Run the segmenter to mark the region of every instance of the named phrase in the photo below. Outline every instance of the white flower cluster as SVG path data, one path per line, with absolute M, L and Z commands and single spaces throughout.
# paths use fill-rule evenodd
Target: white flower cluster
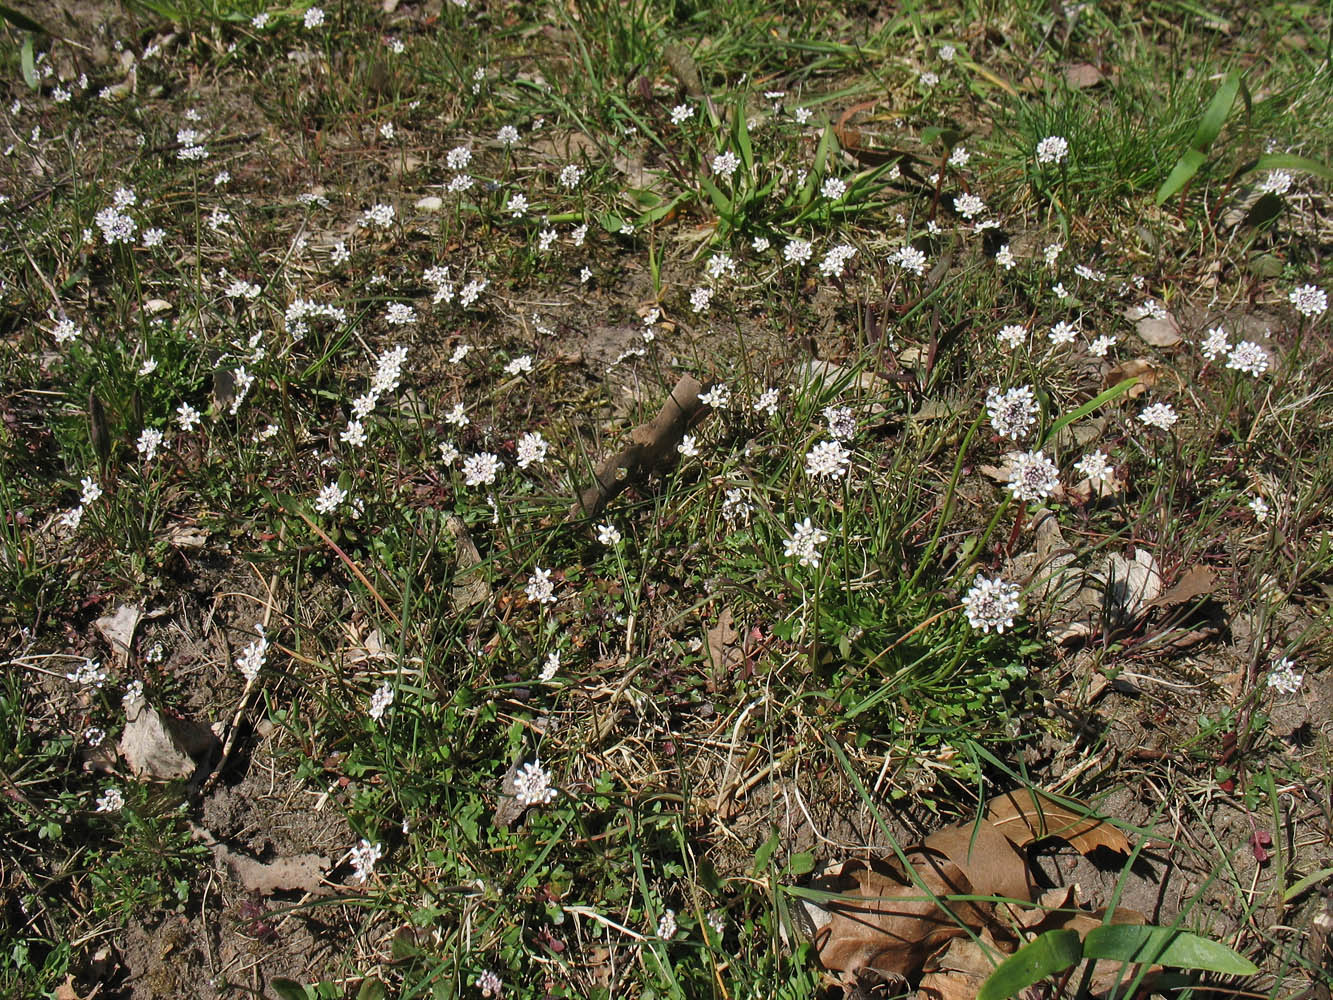
M 353 867 L 353 880 L 358 883 L 366 883 L 372 874 L 376 863 L 383 855 L 382 844 L 377 842 L 373 844 L 367 840 L 363 838 L 357 846 L 351 849 L 349 860 Z
M 539 759 L 523 765 L 514 777 L 515 798 L 520 805 L 525 807 L 548 804 L 556 798 L 558 791 L 552 784 L 550 772 L 543 768 Z
M 1000 577 L 989 579 L 978 573 L 972 586 L 964 597 L 962 603 L 971 627 L 988 633 L 993 629 L 999 635 L 1013 625 L 1014 617 L 1020 610 L 1018 596 L 1020 588 Z
M 794 523 L 792 536 L 784 541 L 784 555 L 789 558 L 796 557 L 799 565 L 814 568 L 819 567 L 821 557 L 820 548 L 828 539 L 828 534 L 813 524 L 808 516 L 801 522 Z
M 985 404 L 992 426 L 998 435 L 1017 441 L 1026 437 L 1038 414 L 1038 406 L 1032 386 L 1022 386 L 1002 392 L 993 387 L 989 390 Z
M 268 646 L 268 642 L 263 632 L 262 625 L 257 623 L 254 628 L 258 634 L 257 639 L 248 644 L 236 662 L 236 666 L 248 683 L 253 683 L 264 663 Z

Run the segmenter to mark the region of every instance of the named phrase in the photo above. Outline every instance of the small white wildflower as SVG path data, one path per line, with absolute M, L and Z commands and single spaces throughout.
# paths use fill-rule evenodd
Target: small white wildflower
M 502 980 L 494 971 L 487 969 L 479 974 L 475 984 L 479 989 L 484 1000 L 490 1000 L 502 997 L 503 987 Z M 461 0 L 461 6 L 465 6 L 468 0 Z M 455 0 L 456 4 L 460 0 Z
M 544 462 L 548 452 L 549 445 L 538 431 L 523 434 L 517 443 L 516 450 L 517 465 L 521 469 L 526 469 L 535 464 L 539 465 Z
M 1007 270 L 1012 270 L 1016 265 L 1016 261 L 1011 251 L 1009 244 L 1004 244 L 997 252 L 995 257 L 997 264 Z
M 1139 414 L 1138 419 L 1146 425 L 1168 431 L 1178 420 L 1178 416 L 1171 405 L 1167 403 L 1156 403 L 1145 407 Z
M 453 465 L 462 455 L 452 442 L 446 441 L 440 443 L 438 447 L 441 462 L 444 466 L 449 467 Z
M 146 462 L 151 462 L 155 459 L 157 452 L 163 441 L 164 436 L 162 431 L 152 428 L 144 428 L 141 433 L 136 443 L 137 450 L 143 457 Z
M 958 146 L 952 151 L 948 161 L 948 165 L 956 169 L 960 169 L 966 166 L 970 160 L 971 154 L 964 146 Z
M 1239 371 L 1254 377 L 1258 377 L 1265 373 L 1270 366 L 1270 360 L 1268 355 L 1260 345 L 1251 341 L 1242 341 L 1229 352 L 1226 368 Z
M 802 265 L 809 261 L 813 251 L 812 244 L 808 240 L 796 239 L 787 243 L 783 249 L 783 257 L 787 262 Z
M 85 687 L 91 687 L 99 691 L 104 685 L 108 676 L 106 671 L 101 669 L 98 660 L 86 660 L 73 671 L 66 674 L 67 680 Z
M 1270 506 L 1263 497 L 1255 496 L 1249 502 L 1249 506 L 1256 519 L 1259 523 L 1265 523 L 1268 519 L 1271 513 Z
M 678 926 L 674 910 L 669 908 L 664 910 L 657 924 L 657 933 L 658 937 L 664 940 L 669 940 L 675 936 L 678 930 Z
M 557 797 L 558 791 L 551 782 L 552 775 L 548 770 L 544 769 L 539 759 L 523 765 L 514 777 L 515 798 L 519 805 L 526 807 L 549 804 Z
M 340 441 L 353 447 L 362 447 L 366 442 L 367 438 L 363 423 L 359 420 L 351 420 L 340 435 Z
M 90 476 L 81 478 L 81 503 L 86 506 L 89 506 L 96 502 L 103 494 L 103 490 L 96 480 Z
M 397 326 L 413 324 L 417 321 L 416 311 L 410 305 L 403 303 L 390 303 L 386 311 L 385 319 L 388 324 Z
M 724 383 L 719 382 L 698 397 L 700 402 L 715 409 L 726 409 L 730 405 L 731 395 L 730 388 Z
M 323 25 L 325 21 L 325 14 L 322 8 L 317 6 L 312 6 L 305 11 L 303 18 L 303 24 L 306 29 L 313 29 Z
M 680 125 L 692 118 L 694 114 L 694 108 L 686 104 L 680 104 L 673 107 L 670 113 L 670 119 L 673 125 Z
M 940 47 L 937 54 L 942 61 L 947 62 L 952 62 L 956 54 L 956 48 L 951 44 L 945 44 Z
M 125 799 L 123 793 L 117 788 L 111 787 L 106 789 L 96 801 L 96 813 L 115 813 L 121 811 L 125 805 Z
M 512 125 L 505 125 L 498 130 L 497 137 L 498 141 L 507 146 L 512 145 L 518 142 L 520 138 L 519 133 L 516 127 Z
M 506 205 L 506 211 L 514 218 L 519 218 L 529 209 L 529 201 L 523 193 L 513 193 L 509 198 Z
M 954 208 L 964 219 L 969 220 L 985 211 L 985 205 L 982 199 L 972 194 L 965 194 L 954 198 Z
M 1077 337 L 1078 329 L 1076 325 L 1065 321 L 1060 321 L 1051 327 L 1048 333 L 1048 339 L 1054 345 L 1061 345 L 1073 343 Z
M 821 187 L 821 193 L 827 200 L 834 201 L 841 199 L 846 193 L 848 184 L 839 178 L 830 176 L 826 178 Z
M 821 557 L 820 548 L 829 538 L 828 534 L 813 524 L 808 516 L 801 522 L 794 523 L 792 536 L 784 541 L 784 555 L 789 558 L 795 556 L 800 566 L 819 568 Z
M 1044 164 L 1062 162 L 1067 156 L 1069 147 L 1066 139 L 1059 136 L 1048 136 L 1040 141 L 1036 148 L 1036 157 L 1038 162 Z
M 927 70 L 922 72 L 918 78 L 919 83 L 926 88 L 934 88 L 939 82 L 939 78 L 937 74 L 932 71 Z
M 1259 188 L 1262 193 L 1270 193 L 1278 195 L 1285 195 L 1290 189 L 1294 181 L 1293 175 L 1286 170 L 1275 170 L 1269 172 L 1262 181 Z
M 819 479 L 828 478 L 838 479 L 846 476 L 850 463 L 850 453 L 836 440 L 818 443 L 807 453 L 805 470 L 808 477 Z
M 769 387 L 756 398 L 752 408 L 757 412 L 767 412 L 770 418 L 777 416 L 780 395 L 779 390 L 773 387 Z
M 965 613 L 972 628 L 988 633 L 993 629 L 998 634 L 1003 634 L 1006 628 L 1012 628 L 1015 616 L 1020 610 L 1018 586 L 999 577 L 988 579 L 978 573 L 972 586 L 963 599 Z
M 236 666 L 248 684 L 253 683 L 257 677 L 264 664 L 268 647 L 268 642 L 261 625 L 256 622 L 255 629 L 258 634 L 256 639 L 247 645 L 236 661 Z
M 800 125 L 806 125 L 811 119 L 813 114 L 811 109 L 807 107 L 797 107 L 792 111 L 793 119 Z
M 752 239 L 751 246 L 755 253 L 760 254 L 767 252 L 771 244 L 769 239 L 763 236 Z
M 349 860 L 353 867 L 353 881 L 363 884 L 369 880 L 376 864 L 383 855 L 382 844 L 378 842 L 373 844 L 363 837 L 358 846 L 351 849 Z
M 534 365 L 533 358 L 529 355 L 524 354 L 515 358 L 506 364 L 504 371 L 509 375 L 514 376 L 531 373 Z
M 1117 341 L 1116 335 L 1100 335 L 1089 344 L 1089 351 L 1092 355 L 1100 358 L 1106 356 L 1110 349 Z
M 699 451 L 695 436 L 687 434 L 682 437 L 681 442 L 677 445 L 677 450 L 683 457 L 698 457 Z
M 1001 392 L 995 387 L 989 389 L 985 405 L 993 429 L 1001 436 L 1017 441 L 1027 437 L 1030 428 L 1035 422 L 1039 409 L 1032 386 L 1021 386 Z
M 1048 265 L 1054 266 L 1064 248 L 1059 242 L 1047 245 L 1044 250 L 1043 255 Z
M 1267 679 L 1267 685 L 1280 693 L 1293 694 L 1298 690 L 1303 681 L 1303 674 L 1296 672 L 1292 661 L 1285 657 L 1274 663 Z
M 568 190 L 572 190 L 578 187 L 584 175 L 583 169 L 575 164 L 569 164 L 562 168 L 558 179 L 561 186 Z
M 691 292 L 690 301 L 692 311 L 696 313 L 702 313 L 708 309 L 713 295 L 713 291 L 710 287 L 704 286 L 698 286 Z
M 622 539 L 621 533 L 611 523 L 604 523 L 598 526 L 598 540 L 600 544 L 610 547 L 614 547 L 620 543 Z
M 465 170 L 470 163 L 472 156 L 470 147 L 463 145 L 449 149 L 446 155 L 446 163 L 449 169 L 456 172 Z
M 740 160 L 735 154 L 728 150 L 713 157 L 711 164 L 712 171 L 719 176 L 730 179 L 740 165 Z
M 334 513 L 339 506 L 346 500 L 348 493 L 334 481 L 322 488 L 315 501 L 315 508 L 320 514 L 327 515 Z
M 1026 342 L 1028 335 L 1028 331 L 1025 326 L 1017 324 L 1010 324 L 1001 328 L 997 335 L 997 339 L 1011 350 L 1017 348 Z
M 1008 486 L 1014 498 L 1020 501 L 1038 501 L 1053 495 L 1059 486 L 1059 472 L 1057 467 L 1040 450 L 1033 452 L 1015 453 Z
M 490 485 L 494 483 L 501 468 L 502 464 L 498 457 L 491 453 L 478 453 L 470 456 L 463 463 L 462 470 L 464 477 L 465 485 L 471 488 L 483 485 Z
M 396 213 L 393 206 L 385 203 L 379 203 L 364 211 L 361 222 L 362 226 L 374 226 L 378 228 L 387 228 L 392 225 Z
M 394 701 L 395 693 L 391 683 L 387 680 L 372 694 L 368 711 L 369 718 L 373 721 L 379 722 L 387 709 Z
M 1214 360 L 1221 354 L 1228 353 L 1230 349 L 1227 335 L 1223 327 L 1218 326 L 1210 329 L 1201 343 L 1201 350 L 1205 358 L 1210 361 Z
M 1074 467 L 1078 474 L 1095 484 L 1110 481 L 1113 469 L 1106 455 L 1100 450 L 1095 450 L 1078 461 Z
M 541 681 L 549 681 L 555 676 L 559 669 L 561 664 L 561 654 L 559 650 L 553 650 L 547 657 L 538 676 Z

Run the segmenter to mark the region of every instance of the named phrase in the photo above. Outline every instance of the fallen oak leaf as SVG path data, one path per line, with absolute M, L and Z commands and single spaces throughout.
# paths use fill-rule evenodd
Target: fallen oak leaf
M 1145 604 L 1145 609 L 1156 607 L 1172 607 L 1192 602 L 1197 598 L 1210 595 L 1214 592 L 1216 583 L 1216 573 L 1211 567 L 1204 565 L 1195 565 L 1185 572 L 1176 583 L 1158 596 Z
M 988 820 L 1019 847 L 1050 837 L 1059 837 L 1086 855 L 1100 846 L 1121 853 L 1129 853 L 1129 844 L 1123 833 L 1105 820 L 1065 804 L 1071 802 L 1082 805 L 1071 799 L 1060 801 L 1033 787 L 1005 793 L 989 802 L 986 813 Z

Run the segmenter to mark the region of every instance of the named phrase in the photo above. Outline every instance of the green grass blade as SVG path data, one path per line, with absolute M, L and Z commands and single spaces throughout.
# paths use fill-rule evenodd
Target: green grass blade
M 1131 377 L 1107 389 L 1069 413 L 1055 421 L 1043 437 L 1043 443 L 1052 439 L 1070 424 L 1088 415 L 1103 405 L 1117 398 L 1127 392 L 1138 382 L 1138 377 Z
M 743 96 L 737 102 L 733 112 L 733 142 L 741 159 L 746 177 L 753 177 L 753 164 L 754 160 L 752 147 L 748 132 L 748 125 Z
M 6 5 L 0 4 L 0 17 L 18 29 L 41 34 L 49 34 L 43 26 L 25 14 Z
M 34 47 L 32 34 L 26 34 L 23 40 L 20 54 L 21 70 L 23 78 L 28 87 L 34 91 L 38 89 L 39 83 L 35 67 Z
M 1259 971 L 1254 964 L 1224 944 L 1179 929 L 1121 924 L 1100 926 L 1091 931 L 1084 940 L 1083 950 L 1085 957 L 1130 963 L 1153 964 L 1233 975 L 1254 975 Z
M 1207 159 L 1207 152 L 1218 136 L 1242 88 L 1242 79 L 1239 71 L 1233 71 L 1226 76 L 1207 108 L 1190 142 L 1190 148 L 1185 151 L 1157 192 L 1155 202 L 1160 205 L 1180 191 L 1195 175 Z
M 1076 964 L 1082 958 L 1082 943 L 1074 930 L 1053 930 L 1042 934 L 1017 951 L 998 966 L 984 982 L 977 994 L 977 1000 L 1004 1000 L 1037 983 Z
M 1295 899 L 1314 885 L 1333 875 L 1333 868 L 1326 867 L 1310 874 L 1292 884 L 1283 894 L 1283 903 L 1288 903 Z
M 1333 181 L 1333 168 L 1308 158 L 1292 154 L 1270 154 L 1259 157 L 1250 169 L 1259 171 L 1280 169 L 1287 170 L 1296 170 L 1310 173 L 1326 181 Z

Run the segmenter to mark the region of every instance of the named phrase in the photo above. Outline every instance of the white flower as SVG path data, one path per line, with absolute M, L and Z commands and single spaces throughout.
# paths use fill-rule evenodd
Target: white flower
M 470 147 L 463 145 L 449 149 L 446 155 L 446 163 L 449 169 L 456 172 L 465 170 L 471 160 L 472 155 Z
M 96 800 L 96 813 L 113 813 L 121 811 L 126 803 L 123 794 L 118 788 L 111 787 L 105 790 L 101 796 Z
M 1117 338 L 1113 335 L 1100 335 L 1089 344 L 1089 352 L 1096 357 L 1105 357 L 1113 345 L 1117 342 Z
M 735 154 L 728 150 L 713 157 L 711 163 L 712 171 L 716 174 L 729 179 L 740 166 L 740 160 Z
M 490 485 L 494 483 L 502 466 L 500 459 L 492 453 L 477 453 L 468 457 L 463 464 L 462 469 L 466 487 L 476 487 L 482 485 Z
M 79 505 L 63 513 L 60 517 L 59 522 L 61 527 L 71 532 L 77 530 L 81 522 L 84 512 L 84 507 Z
M 731 398 L 731 392 L 728 386 L 724 383 L 719 382 L 703 393 L 699 395 L 699 402 L 715 409 L 725 409 L 729 406 Z
M 463 402 L 457 402 L 445 416 L 445 422 L 450 424 L 460 429 L 470 424 L 470 419 L 466 414 Z
M 559 175 L 559 182 L 561 186 L 571 191 L 578 186 L 583 176 L 584 172 L 580 167 L 574 164 L 568 164 L 561 171 Z
M 506 209 L 512 217 L 516 218 L 520 217 L 528 210 L 529 204 L 525 195 L 521 193 L 514 193 L 509 198 L 506 207 Z
M 1327 295 L 1323 290 L 1311 284 L 1307 284 L 1294 289 L 1289 296 L 1289 300 L 1295 309 L 1305 317 L 1314 317 L 1323 313 L 1327 306 Z
M 1270 365 L 1269 357 L 1262 347 L 1253 341 L 1242 341 L 1229 352 L 1226 368 L 1238 371 L 1257 377 L 1266 372 Z
M 849 440 L 856 435 L 856 421 L 854 413 L 850 407 L 829 405 L 823 409 L 822 414 L 827 425 L 830 436 L 840 441 Z
M 548 804 L 556 798 L 558 791 L 551 783 L 551 773 L 542 767 L 539 759 L 525 764 L 517 771 L 514 780 L 515 798 L 518 804 L 525 807 Z
M 82 490 L 81 499 L 81 503 L 86 506 L 95 503 L 103 494 L 102 488 L 93 477 L 89 476 L 81 478 L 81 486 Z
M 947 163 L 956 169 L 960 169 L 966 166 L 970 159 L 971 154 L 962 146 L 958 146 L 952 151 Z
M 747 522 L 753 512 L 753 505 L 747 501 L 745 489 L 739 488 L 732 488 L 726 490 L 721 510 L 722 518 L 730 524 Z
M 1209 330 L 1206 336 L 1201 343 L 1201 350 L 1206 360 L 1213 361 L 1219 354 L 1227 353 L 1230 349 L 1226 332 L 1223 327 L 1218 326 Z
M 1043 255 L 1048 265 L 1054 266 L 1064 248 L 1059 242 L 1047 245 L 1043 251 Z
M 268 24 L 271 16 L 266 12 L 260 12 L 252 17 L 251 22 L 253 28 L 263 30 Z
M 836 440 L 816 444 L 806 455 L 806 475 L 812 478 L 841 478 L 846 475 L 850 462 L 850 453 Z
M 1279 692 L 1287 694 L 1295 693 L 1299 688 L 1303 680 L 1303 674 L 1294 671 L 1294 665 L 1289 658 L 1284 657 L 1274 663 L 1267 679 L 1267 685 Z
M 835 201 L 842 198 L 845 194 L 847 190 L 847 184 L 839 178 L 831 176 L 825 179 L 821 188 L 821 192 L 824 197 L 831 201 Z
M 1028 337 L 1028 331 L 1025 326 L 1017 324 L 1010 324 L 1001 328 L 997 335 L 998 340 L 1012 350 L 1025 343 Z
M 546 458 L 549 446 L 540 432 L 529 432 L 521 436 L 516 445 L 516 455 L 518 468 L 525 470 L 535 464 L 540 465 Z
M 394 701 L 395 693 L 391 683 L 386 680 L 372 695 L 368 711 L 369 717 L 374 721 L 380 721 L 386 710 Z
M 923 275 L 927 261 L 925 253 L 909 245 L 900 248 L 891 255 L 890 260 L 904 269 L 918 276 Z
M 347 491 L 341 488 L 335 481 L 325 486 L 318 495 L 315 502 L 315 508 L 320 514 L 327 515 L 332 514 L 347 498 Z
M 713 295 L 713 290 L 706 286 L 700 286 L 691 291 L 690 302 L 693 312 L 700 313 L 708 309 Z
M 1027 436 L 1028 430 L 1035 421 L 1039 409 L 1032 386 L 1022 386 L 1002 392 L 993 387 L 989 390 L 985 404 L 992 426 L 999 435 L 1017 441 Z
M 364 445 L 367 439 L 363 423 L 359 420 L 351 420 L 340 435 L 340 440 L 345 443 L 354 447 L 359 447 Z
M 504 371 L 511 376 L 529 373 L 533 370 L 533 358 L 529 355 L 520 355 L 509 362 L 505 367 Z
M 680 104 L 673 107 L 670 113 L 670 119 L 672 124 L 679 125 L 692 118 L 694 111 L 692 106 L 685 104 Z
M 383 122 L 379 128 L 379 132 L 382 138 L 386 140 L 392 140 L 395 135 L 395 127 L 392 122 Z
M 518 142 L 520 138 L 517 128 L 512 125 L 505 125 L 498 130 L 497 137 L 498 141 L 507 146 Z
M 793 117 L 796 122 L 801 125 L 807 124 L 812 119 L 812 112 L 810 108 L 806 107 L 797 107 L 793 112 Z
M 819 265 L 819 271 L 826 276 L 831 277 L 841 274 L 846 264 L 857 252 L 855 248 L 847 244 L 841 244 L 830 249 Z
M 465 359 L 472 349 L 470 345 L 463 343 L 459 343 L 455 348 L 448 360 L 451 365 L 456 365 L 460 363 Z
M 153 461 L 163 440 L 163 432 L 152 428 L 144 428 L 136 443 L 137 449 L 147 463 Z
M 620 543 L 622 539 L 621 533 L 609 522 L 598 525 L 598 540 L 600 544 L 610 547 L 614 547 Z
M 751 245 L 754 252 L 760 254 L 767 252 L 771 245 L 768 238 L 760 236 L 753 239 Z
M 1168 431 L 1178 420 L 1178 416 L 1171 405 L 1166 403 L 1157 403 L 1145 407 L 1138 416 L 1139 420 L 1146 425 Z
M 1061 163 L 1066 157 L 1069 149 L 1067 140 L 1059 136 L 1048 136 L 1040 141 L 1036 148 L 1036 156 L 1039 163 Z
M 392 225 L 395 215 L 395 210 L 393 206 L 385 203 L 379 203 L 364 211 L 361 222 L 362 226 L 374 226 L 378 228 L 387 228 Z
M 262 625 L 256 623 L 255 629 L 258 634 L 257 639 L 248 644 L 236 661 L 236 666 L 248 684 L 254 682 L 265 661 L 268 642 L 263 632 Z
M 778 389 L 769 387 L 756 398 L 752 408 L 757 412 L 767 412 L 771 419 L 777 415 L 780 394 Z
M 1099 449 L 1085 456 L 1075 464 L 1075 469 L 1079 474 L 1093 483 L 1104 482 L 1109 480 L 1113 471 L 1106 455 Z
M 385 319 L 391 325 L 408 325 L 416 322 L 417 316 L 415 311 L 410 305 L 403 303 L 392 303 L 387 307 Z
M 81 332 L 79 328 L 71 321 L 67 318 L 63 318 L 54 324 L 52 331 L 52 335 L 57 344 L 62 344 L 78 338 Z
M 1074 342 L 1077 336 L 1078 329 L 1076 325 L 1062 321 L 1051 327 L 1048 333 L 1048 338 L 1053 345 L 1069 344 Z
M 784 246 L 783 257 L 788 263 L 803 264 L 809 260 L 812 254 L 812 246 L 809 241 L 796 239 L 789 242 Z
M 952 62 L 956 54 L 956 48 L 951 44 L 945 44 L 939 48 L 938 55 L 941 60 L 947 62 Z
M 1009 486 L 1015 499 L 1022 501 L 1035 501 L 1044 499 L 1054 494 L 1059 486 L 1058 468 L 1039 450 L 1035 452 L 1014 453 Z
M 551 571 L 542 569 L 534 566 L 534 571 L 527 584 L 525 592 L 529 600 L 543 604 L 552 603 L 556 600 L 554 592 L 554 586 L 550 579 Z
M 972 586 L 964 597 L 962 601 L 970 626 L 988 634 L 992 629 L 1002 635 L 1006 628 L 1012 628 L 1015 615 L 1019 612 L 1018 587 L 1000 577 L 989 579 L 978 573 Z
M 1012 270 L 1016 265 L 1016 261 L 1011 251 L 1009 244 L 1004 244 L 997 252 L 995 257 L 997 264 L 1007 270 Z
M 1294 180 L 1292 174 L 1284 170 L 1275 170 L 1269 172 L 1261 183 L 1259 190 L 1263 193 L 1271 193 L 1284 196 L 1290 189 Z
M 969 220 L 985 211 L 984 201 L 979 197 L 970 193 L 954 197 L 954 208 L 964 219 Z
M 373 844 L 367 840 L 363 838 L 357 846 L 351 849 L 349 860 L 353 867 L 353 880 L 358 883 L 366 883 L 372 874 L 376 863 L 383 855 L 381 843 L 377 842 Z
M 550 681 L 559 670 L 561 663 L 561 654 L 559 650 L 553 650 L 548 656 L 540 672 L 539 677 L 540 681 Z
M 678 926 L 674 910 L 669 908 L 664 910 L 657 924 L 657 936 L 664 940 L 668 940 L 674 937 L 678 931 Z
M 483 998 L 489 1000 L 501 997 L 503 986 L 500 978 L 493 970 L 484 970 L 478 977 L 475 984 L 480 991 Z M 464 4 L 468 0 L 463 0 Z
M 801 566 L 817 568 L 820 564 L 821 554 L 819 549 L 828 539 L 828 534 L 821 529 L 812 525 L 811 520 L 808 516 L 801 522 L 794 523 L 792 536 L 784 541 L 784 555 L 789 558 L 795 556 Z
M 487 286 L 488 282 L 484 279 L 473 279 L 463 286 L 459 294 L 459 299 L 460 305 L 466 308 L 472 305 Z
M 325 15 L 323 9 L 317 6 L 312 6 L 306 10 L 303 19 L 304 26 L 308 29 L 312 29 L 323 25 L 325 20 Z
M 1256 496 L 1249 501 L 1249 506 L 1255 517 L 1256 521 L 1262 523 L 1266 522 L 1271 513 L 1271 509 L 1269 505 L 1262 497 Z
M 686 434 L 676 448 L 680 454 L 685 457 L 694 457 L 698 456 L 699 452 L 695 436 Z
M 939 78 L 937 74 L 932 71 L 927 70 L 922 72 L 918 78 L 921 85 L 927 88 L 933 88 L 938 84 Z
M 67 680 L 84 686 L 100 690 L 107 679 L 107 673 L 100 668 L 99 661 L 93 660 L 86 660 L 73 671 L 65 675 Z

